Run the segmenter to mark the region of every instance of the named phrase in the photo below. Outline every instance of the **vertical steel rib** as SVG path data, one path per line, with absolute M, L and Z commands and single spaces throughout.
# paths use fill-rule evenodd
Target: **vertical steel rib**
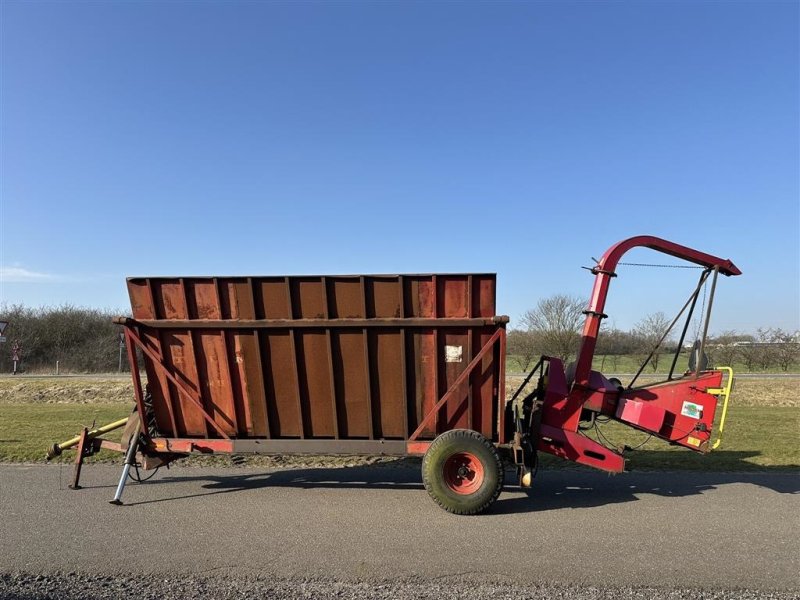
M 261 378 L 261 386 L 264 393 L 264 411 L 266 438 L 271 439 L 272 435 L 270 421 L 268 396 L 266 388 L 267 380 L 267 374 L 264 368 L 262 353 L 262 344 L 261 333 L 259 329 L 254 329 L 254 335 L 256 350 L 256 359 L 258 368 Z M 255 319 L 264 319 L 263 306 L 259 305 L 255 287 L 256 283 L 252 277 L 248 277 L 248 282 L 251 294 L 253 307 L 253 315 Z
M 296 332 L 294 328 L 289 330 L 291 351 L 294 358 L 293 363 L 293 368 L 299 424 L 299 431 L 301 439 L 306 438 L 305 429 L 305 422 L 302 404 L 302 398 L 298 365 L 301 358 L 297 353 Z M 293 297 L 291 289 L 291 279 L 287 275 L 284 279 L 286 288 L 289 318 L 294 320 L 295 316 L 294 314 Z
M 362 334 L 364 353 L 364 360 L 366 376 L 367 413 L 368 425 L 368 433 L 369 439 L 374 439 L 375 435 L 374 433 L 375 429 L 373 420 L 372 403 L 373 405 L 372 384 L 372 374 L 369 347 L 369 333 L 367 328 L 362 328 Z M 368 318 L 367 311 L 366 291 L 365 276 L 359 276 L 362 305 L 362 314 L 364 318 Z
M 339 439 L 339 427 L 337 402 L 336 381 L 333 359 L 333 349 L 331 329 L 325 328 L 327 347 L 327 357 L 329 377 L 329 382 L 331 393 L 331 401 L 334 439 Z M 327 278 L 323 276 L 322 278 L 324 318 L 329 320 L 330 316 L 330 312 L 327 283 Z
M 440 388 L 439 365 L 439 332 L 437 327 L 434 327 L 433 331 L 434 351 L 433 356 L 434 380 L 435 398 L 439 398 L 441 393 Z M 438 318 L 438 284 L 437 275 L 432 275 L 433 299 L 433 319 Z M 434 418 L 434 432 L 437 436 L 440 431 L 440 411 L 437 411 Z
M 234 415 L 232 424 L 228 415 L 223 413 L 224 420 L 234 429 L 234 434 L 238 435 L 239 424 L 237 417 L 237 409 L 233 384 L 233 376 L 229 356 L 229 346 L 227 338 L 227 332 L 221 329 L 220 336 L 222 341 L 224 361 L 223 371 L 226 376 L 226 388 L 227 394 L 230 399 Z M 224 318 L 221 296 L 221 290 L 219 278 L 214 277 L 214 286 L 216 294 L 217 310 L 220 318 Z M 245 421 L 247 418 L 248 408 L 245 407 Z M 231 314 L 227 317 L 231 318 Z
M 470 375 L 467 382 L 468 397 L 467 408 L 467 429 L 473 429 L 473 415 L 474 411 L 473 402 L 473 381 Z M 467 279 L 467 317 L 470 318 L 473 316 L 472 301 L 472 294 L 473 278 L 470 274 Z M 466 361 L 469 365 L 472 360 L 473 338 L 473 328 L 469 327 L 467 335 L 467 345 Z
M 400 349 L 401 391 L 403 402 L 403 432 L 404 438 L 408 438 L 410 417 L 409 410 L 410 405 L 408 396 L 407 371 L 406 340 L 406 330 L 402 326 L 399 331 L 401 348 Z M 405 303 L 405 295 L 404 290 L 405 284 L 403 276 L 399 276 L 400 314 L 401 318 L 406 318 L 407 314 Z

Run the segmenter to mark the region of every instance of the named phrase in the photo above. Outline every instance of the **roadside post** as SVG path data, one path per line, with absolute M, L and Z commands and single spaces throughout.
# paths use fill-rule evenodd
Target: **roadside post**
M 118 368 L 118 372 L 121 373 L 123 364 L 123 353 L 125 346 L 125 337 L 124 332 L 119 332 L 119 353 Z
M 4 334 L 5 330 L 9 323 L 6 321 L 0 321 L 0 343 L 3 343 L 7 341 L 7 339 Z
M 22 348 L 17 340 L 12 343 L 12 357 L 13 367 L 12 374 L 14 375 L 18 374 L 18 370 L 21 362 Z

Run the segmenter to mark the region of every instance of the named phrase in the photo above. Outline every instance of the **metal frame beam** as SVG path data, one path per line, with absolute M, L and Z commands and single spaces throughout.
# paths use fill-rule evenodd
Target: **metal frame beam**
M 155 329 L 274 329 L 329 328 L 363 328 L 386 327 L 393 328 L 480 327 L 509 323 L 509 316 L 499 316 L 491 318 L 359 318 L 281 319 L 196 319 L 140 320 L 127 317 L 115 317 L 113 323 L 128 327 L 139 326 Z

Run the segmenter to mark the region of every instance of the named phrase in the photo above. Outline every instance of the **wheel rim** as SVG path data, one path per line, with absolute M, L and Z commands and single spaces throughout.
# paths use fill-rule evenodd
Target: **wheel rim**
M 446 485 L 451 491 L 461 495 L 467 495 L 476 492 L 482 485 L 484 478 L 484 470 L 483 465 L 479 459 L 471 453 L 467 452 L 458 452 L 448 457 L 445 462 L 443 468 L 443 478 Z

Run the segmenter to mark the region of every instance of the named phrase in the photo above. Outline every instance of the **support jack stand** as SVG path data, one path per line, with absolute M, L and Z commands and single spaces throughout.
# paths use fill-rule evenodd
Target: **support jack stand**
M 120 479 L 116 491 L 114 498 L 110 503 L 116 505 L 122 505 L 123 503 L 121 499 L 130 470 L 130 469 L 135 463 L 136 453 L 140 443 L 139 437 L 138 435 L 131 439 L 126 455 L 125 462 Z

